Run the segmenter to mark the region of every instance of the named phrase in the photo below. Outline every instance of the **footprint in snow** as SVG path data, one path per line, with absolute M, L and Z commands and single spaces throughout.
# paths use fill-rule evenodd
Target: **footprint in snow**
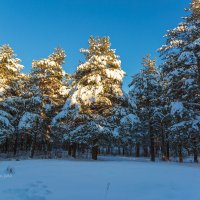
M 22 188 L 10 189 L 4 191 L 7 195 L 8 197 L 5 199 L 10 200 L 14 198 L 16 200 L 22 200 L 20 199 L 27 200 L 47 200 L 48 198 L 46 196 L 52 193 L 50 192 L 52 191 L 48 190 L 48 187 L 40 181 L 35 182 L 37 183 L 32 183 L 28 185 L 28 187 L 21 189 Z

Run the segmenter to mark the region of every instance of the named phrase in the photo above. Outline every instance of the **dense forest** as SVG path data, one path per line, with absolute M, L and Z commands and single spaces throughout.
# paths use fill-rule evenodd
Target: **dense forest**
M 138 74 L 134 74 L 127 93 L 122 89 L 123 79 L 125 73 L 121 68 L 121 62 L 116 52 L 112 49 L 109 37 L 89 37 L 88 48 L 79 50 L 84 56 L 85 60 L 79 64 L 76 71 L 72 74 L 66 73 L 62 67 L 65 62 L 66 55 L 64 49 L 56 48 L 54 52 L 46 58 L 33 61 L 31 70 L 29 74 L 22 73 L 23 66 L 20 59 L 16 57 L 12 48 L 8 45 L 1 45 L 0 50 L 0 152 L 15 157 L 27 152 L 31 158 L 38 154 L 43 154 L 48 157 L 53 152 L 67 151 L 69 155 L 75 157 L 90 152 L 92 159 L 97 159 L 98 154 L 108 154 L 150 157 L 153 162 L 156 158 L 167 160 L 176 156 L 182 163 L 185 156 L 194 156 L 194 162 L 198 162 L 198 156 L 200 149 L 200 0 L 193 0 L 190 6 L 187 10 L 188 14 L 176 28 L 167 31 L 165 36 L 166 42 L 162 47 L 158 49 L 162 62 L 159 66 L 156 66 L 156 59 L 147 54 L 142 61 L 142 68 Z

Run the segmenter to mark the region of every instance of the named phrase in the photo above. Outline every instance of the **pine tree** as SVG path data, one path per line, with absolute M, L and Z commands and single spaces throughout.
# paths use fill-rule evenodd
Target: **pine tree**
M 64 64 L 64 60 L 66 56 L 63 49 L 57 48 L 54 53 L 51 54 L 48 58 L 39 60 L 33 61 L 32 67 L 32 71 L 30 74 L 30 83 L 31 85 L 30 90 L 32 94 L 32 98 L 41 100 L 39 107 L 40 113 L 40 117 L 42 120 L 42 127 L 43 137 L 44 151 L 47 152 L 47 150 L 51 148 L 51 145 L 56 136 L 51 134 L 56 133 L 51 131 L 51 123 L 52 119 L 63 105 L 66 98 L 68 94 L 68 89 L 65 84 L 65 80 L 67 75 L 62 68 L 62 64 Z
M 199 119 L 200 113 L 199 96 L 200 98 L 199 66 L 199 62 L 200 56 L 199 52 L 200 46 L 200 31 L 199 33 L 200 25 L 200 13 L 199 9 L 200 3 L 198 0 L 193 0 L 189 10 L 191 13 L 190 15 L 184 18 L 184 22 L 180 23 L 176 28 L 167 32 L 166 37 L 167 37 L 166 44 L 162 46 L 159 50 L 164 61 L 162 65 L 161 65 L 164 77 L 167 83 L 166 99 L 169 99 L 166 105 L 171 111 L 171 122 L 167 125 L 171 133 L 170 136 L 170 141 L 179 155 L 179 161 L 182 162 L 183 160 L 183 155 L 182 151 L 183 147 L 189 149 L 193 152 L 194 157 L 194 161 L 197 162 L 197 158 L 199 145 L 199 137 L 200 123 Z M 178 145 L 178 151 L 176 148 Z
M 62 110 L 54 120 L 54 122 L 60 126 L 65 126 L 66 133 L 65 135 L 65 139 L 71 142 L 81 144 L 86 144 L 90 146 L 92 150 L 92 158 L 97 160 L 98 148 L 99 146 L 109 142 L 113 136 L 114 129 L 120 120 L 120 116 L 126 111 L 127 100 L 124 96 L 124 92 L 122 90 L 122 80 L 124 73 L 121 69 L 121 63 L 118 56 L 115 55 L 115 51 L 109 48 L 111 45 L 108 37 L 99 38 L 95 38 L 91 36 L 89 40 L 89 49 L 81 49 L 81 51 L 85 56 L 86 62 L 79 65 L 72 79 L 72 88 L 70 92 L 69 98 Z
M 159 101 L 159 97 L 161 89 L 160 82 L 160 75 L 155 66 L 156 60 L 156 59 L 151 60 L 149 55 L 147 55 L 143 60 L 142 65 L 143 63 L 143 68 L 139 73 L 134 76 L 132 81 L 130 85 L 131 89 L 129 93 L 130 97 L 135 100 L 137 109 L 137 113 L 140 119 L 142 125 L 142 129 L 141 133 L 143 133 L 143 146 L 146 142 L 146 145 L 150 146 L 150 149 L 151 161 L 155 161 L 155 140 L 158 136 L 158 132 L 157 128 L 158 120 L 157 118 L 159 118 L 161 114 L 161 110 L 159 107 L 160 103 Z
M 15 151 L 17 139 L 17 131 L 16 126 L 18 118 L 16 116 L 19 111 L 14 102 L 20 93 L 20 79 L 21 75 L 20 72 L 23 67 L 20 63 L 20 59 L 16 58 L 16 57 L 13 50 L 12 49 L 9 45 L 3 45 L 0 49 L 0 143 L 1 143 L 5 144 L 5 151 L 9 150 L 8 149 L 8 140 L 12 138 L 13 138 L 15 142 L 14 149 L 14 154 L 16 153 Z

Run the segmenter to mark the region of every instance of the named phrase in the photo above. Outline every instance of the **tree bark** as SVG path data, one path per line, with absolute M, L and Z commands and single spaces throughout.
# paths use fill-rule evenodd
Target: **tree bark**
M 170 160 L 170 154 L 169 141 L 167 141 L 166 144 L 166 156 L 167 160 Z
M 121 155 L 121 150 L 119 146 L 118 149 L 118 155 Z
M 34 133 L 33 141 L 32 142 L 30 154 L 30 158 L 33 158 L 35 152 L 36 140 L 36 133 Z
M 155 144 L 154 137 L 153 133 L 150 133 L 150 147 L 151 161 L 153 161 L 154 163 L 155 159 Z
M 182 163 L 183 161 L 182 147 L 182 145 L 180 143 L 178 146 L 178 150 L 179 162 Z
M 148 147 L 147 146 L 143 146 L 144 156 L 144 157 L 148 157 Z
M 92 158 L 93 160 L 97 160 L 98 152 L 97 140 L 96 138 L 93 142 L 92 151 Z
M 73 144 L 69 143 L 68 148 L 68 155 L 71 156 L 72 154 L 72 145 Z
M 73 143 L 72 148 L 72 157 L 76 158 L 76 153 L 77 147 L 76 143 Z
M 166 154 L 166 148 L 165 141 L 164 132 L 162 128 L 161 144 L 161 148 L 162 158 L 163 161 L 167 160 L 167 154 L 166 156 L 167 152 Z
M 198 83 L 200 86 L 200 60 L 199 58 L 197 62 L 198 72 Z
M 138 142 L 136 145 L 136 157 L 140 157 L 140 144 Z
M 123 150 L 122 153 L 124 157 L 125 154 L 125 148 L 123 146 Z
M 15 156 L 17 152 L 18 140 L 18 133 L 16 133 L 15 136 L 14 149 L 13 148 L 14 152 L 14 156 Z
M 8 151 L 8 138 L 6 136 L 5 149 L 5 153 L 9 152 Z
M 198 163 L 198 153 L 195 147 L 194 152 L 194 162 L 197 163 Z
M 92 149 L 92 158 L 93 160 L 97 160 L 98 152 L 98 147 L 97 146 L 93 146 Z

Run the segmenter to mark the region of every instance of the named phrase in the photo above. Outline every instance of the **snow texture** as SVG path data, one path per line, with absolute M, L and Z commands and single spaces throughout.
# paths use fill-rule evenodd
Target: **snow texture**
M 187 164 L 183 165 L 166 163 L 150 163 L 144 160 L 143 162 L 128 158 L 122 158 L 112 157 L 112 161 L 99 161 L 95 162 L 91 161 L 75 161 L 53 160 L 37 160 L 15 161 L 3 161 L 0 165 L 0 190 L 1 200 L 134 200 L 132 199 L 141 200 L 200 200 L 200 192 L 199 188 L 200 182 L 200 178 L 199 167 Z M 13 168 L 14 174 L 10 174 L 8 169 Z M 99 159 L 105 160 L 103 157 Z

